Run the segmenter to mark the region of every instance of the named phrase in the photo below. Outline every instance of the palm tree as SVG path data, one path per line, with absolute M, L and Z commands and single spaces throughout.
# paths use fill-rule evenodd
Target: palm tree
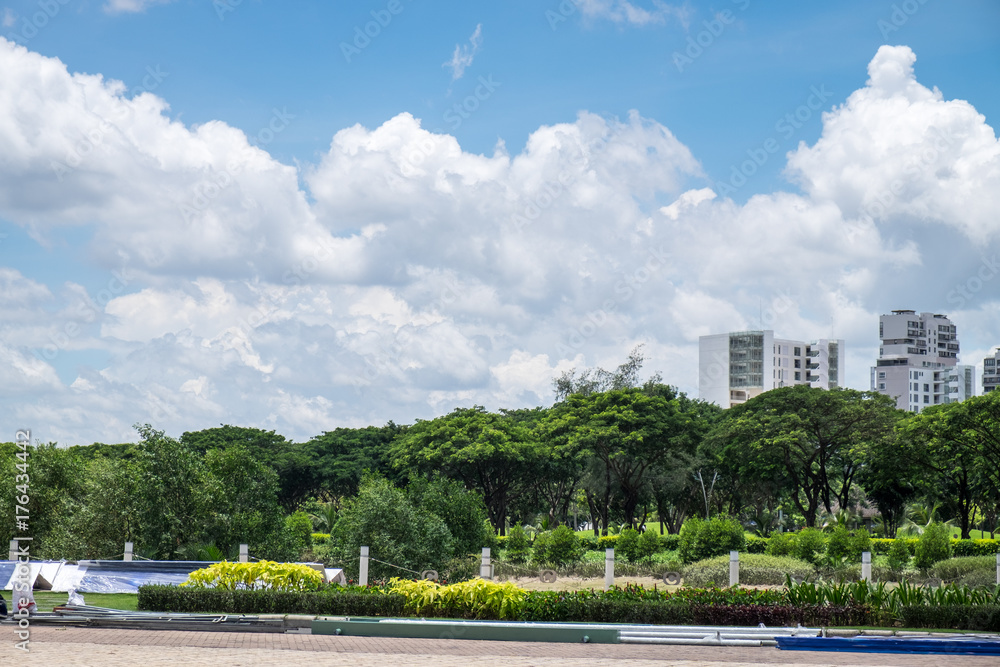
M 954 527 L 954 519 L 942 520 L 940 514 L 942 504 L 938 502 L 930 503 L 919 503 L 911 503 L 906 510 L 906 516 L 896 534 L 903 536 L 921 535 L 927 527 L 936 522 L 940 522 L 950 527 Z

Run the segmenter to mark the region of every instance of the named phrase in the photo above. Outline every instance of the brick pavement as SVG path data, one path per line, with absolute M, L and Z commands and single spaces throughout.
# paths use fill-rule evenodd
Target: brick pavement
M 97 667 L 189 665 L 217 667 L 221 665 L 350 665 L 358 667 L 396 665 L 523 667 L 562 667 L 570 665 L 644 667 L 682 666 L 687 667 L 736 667 L 768 665 L 915 667 L 997 667 L 997 658 L 957 656 L 923 656 L 782 651 L 772 648 L 561 644 L 432 639 L 392 639 L 260 633 L 167 631 L 32 627 L 29 655 L 14 648 L 13 628 L 3 627 L 11 636 L 0 641 L 0 661 L 12 658 L 23 664 L 35 664 Z

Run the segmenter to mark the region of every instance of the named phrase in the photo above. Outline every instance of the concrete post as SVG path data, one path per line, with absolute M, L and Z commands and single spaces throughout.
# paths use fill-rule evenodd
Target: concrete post
M 730 571 L 729 582 L 730 588 L 739 585 L 739 556 L 738 551 L 730 551 Z
M 480 578 L 487 580 L 492 579 L 491 552 L 491 548 L 487 547 L 482 549 L 482 555 L 480 571 Z
M 8 560 L 13 561 L 18 561 L 18 540 L 11 540 L 9 543 L 9 553 Z
M 997 558 L 996 575 L 997 585 L 1000 585 L 1000 553 L 997 554 Z
M 605 573 L 605 581 L 604 590 L 607 591 L 614 585 L 614 563 L 615 561 L 614 548 L 606 548 Z
M 865 550 L 862 554 L 861 576 L 862 580 L 870 583 L 872 581 L 871 572 L 871 553 Z
M 359 586 L 367 586 L 368 584 L 369 550 L 369 546 L 361 546 L 360 551 L 360 557 Z
M 249 561 L 248 544 L 240 544 L 239 553 L 239 562 L 243 563 L 247 563 Z
M 133 562 L 133 542 L 125 542 L 124 553 L 124 562 Z

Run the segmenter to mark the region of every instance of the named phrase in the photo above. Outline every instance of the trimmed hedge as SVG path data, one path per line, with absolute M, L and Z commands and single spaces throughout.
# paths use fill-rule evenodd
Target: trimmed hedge
M 137 610 L 190 613 L 203 612 L 252 615 L 263 614 L 299 614 L 352 616 L 399 616 L 404 614 L 405 596 L 387 593 L 378 588 L 352 588 L 339 590 L 331 588 L 316 592 L 287 592 L 267 590 L 232 590 L 184 588 L 164 585 L 145 585 L 138 588 Z
M 766 551 L 769 539 L 757 536 L 746 536 L 746 552 L 753 554 L 762 554 Z
M 905 605 L 900 608 L 899 615 L 904 627 L 919 628 L 945 628 L 978 631 L 1000 631 L 1000 605 Z
M 952 539 L 951 541 L 953 554 L 955 557 L 982 556 L 994 555 L 1000 552 L 1000 540 L 985 539 L 965 540 Z
M 864 605 L 791 605 L 785 591 L 759 591 L 748 589 L 666 591 L 628 587 L 607 592 L 585 591 L 571 592 L 529 591 L 515 620 L 541 622 L 553 621 L 635 623 L 673 625 L 788 625 L 799 623 L 806 625 L 868 625 L 872 619 L 871 609 Z M 406 617 L 405 596 L 385 592 L 379 588 L 332 590 L 308 593 L 284 593 L 269 591 L 190 589 L 159 585 L 140 586 L 138 608 L 142 610 L 188 612 L 210 612 L 254 615 L 268 613 L 295 613 L 316 615 Z
M 783 585 L 787 576 L 807 578 L 814 576 L 813 565 L 799 559 L 761 554 L 740 554 L 740 583 L 744 585 Z M 696 587 L 705 586 L 718 586 L 729 585 L 729 556 L 725 555 L 699 561 L 685 566 L 682 571 L 684 585 Z

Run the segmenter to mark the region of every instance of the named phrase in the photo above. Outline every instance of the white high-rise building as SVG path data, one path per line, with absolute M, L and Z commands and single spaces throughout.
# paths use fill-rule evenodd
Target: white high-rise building
M 927 406 L 961 401 L 974 395 L 974 367 L 957 364 L 960 347 L 955 326 L 945 315 L 929 313 L 916 314 L 914 310 L 895 310 L 890 314 L 880 316 L 880 351 L 876 366 L 871 368 L 871 389 L 895 398 L 900 409 L 918 412 Z
M 993 357 L 986 357 L 984 360 L 984 366 L 982 378 L 982 386 L 984 394 L 1000 388 L 1000 348 L 998 348 Z
M 823 339 L 812 342 L 775 338 L 773 330 L 757 330 L 702 336 L 699 340 L 699 398 L 727 408 L 740 404 L 768 390 L 784 386 L 805 384 L 826 389 L 844 386 L 844 340 Z

